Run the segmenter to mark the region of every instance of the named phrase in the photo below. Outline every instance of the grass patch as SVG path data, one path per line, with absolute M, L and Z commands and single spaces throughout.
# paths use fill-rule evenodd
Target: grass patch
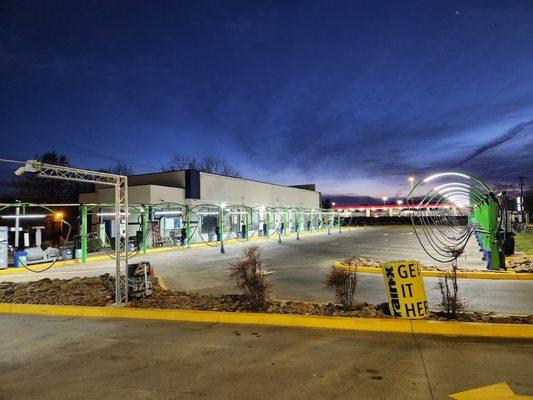
M 515 240 L 515 244 L 516 250 L 521 251 L 527 254 L 528 255 L 533 255 L 533 232 L 523 232 L 519 233 L 516 233 Z

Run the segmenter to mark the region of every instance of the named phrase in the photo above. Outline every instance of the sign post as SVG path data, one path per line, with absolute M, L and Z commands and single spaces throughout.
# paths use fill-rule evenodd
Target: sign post
M 397 318 L 418 319 L 427 318 L 429 315 L 429 309 L 419 262 L 412 260 L 389 262 L 382 264 L 382 270 L 389 301 L 389 308 L 392 316 Z

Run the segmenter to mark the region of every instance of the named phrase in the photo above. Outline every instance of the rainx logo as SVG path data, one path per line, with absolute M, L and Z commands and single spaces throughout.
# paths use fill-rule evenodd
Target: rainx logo
M 401 310 L 401 306 L 400 301 L 398 295 L 396 283 L 394 275 L 394 271 L 392 266 L 384 268 L 386 269 L 386 274 L 388 285 L 390 297 L 390 304 L 391 312 L 394 317 L 402 317 Z
M 385 267 L 390 297 L 390 304 L 391 312 L 394 317 L 423 317 L 429 314 L 429 308 L 427 300 L 418 301 L 414 301 L 416 296 L 413 289 L 414 283 L 399 283 L 400 293 L 398 290 L 398 284 L 395 277 L 394 266 Z M 414 278 L 422 279 L 420 275 L 420 267 L 415 263 L 401 264 L 397 267 L 397 273 L 400 280 L 406 280 Z M 402 311 L 402 304 L 404 309 Z

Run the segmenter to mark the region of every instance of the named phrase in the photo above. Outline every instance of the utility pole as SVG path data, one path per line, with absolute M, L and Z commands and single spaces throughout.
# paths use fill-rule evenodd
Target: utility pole
M 520 182 L 520 189 L 521 209 L 521 217 L 522 223 L 525 223 L 525 208 L 524 193 L 523 188 L 524 190 L 524 181 L 525 177 L 524 176 L 520 176 L 519 178 Z

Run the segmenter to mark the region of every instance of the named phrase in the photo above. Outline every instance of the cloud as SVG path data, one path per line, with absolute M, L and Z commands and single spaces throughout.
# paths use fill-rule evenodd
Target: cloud
M 482 154 L 513 139 L 524 130 L 529 127 L 533 126 L 533 119 L 516 125 L 510 128 L 507 132 L 500 136 L 494 139 L 488 143 L 481 146 L 469 155 L 454 166 L 456 168 L 461 166 L 467 163 Z

